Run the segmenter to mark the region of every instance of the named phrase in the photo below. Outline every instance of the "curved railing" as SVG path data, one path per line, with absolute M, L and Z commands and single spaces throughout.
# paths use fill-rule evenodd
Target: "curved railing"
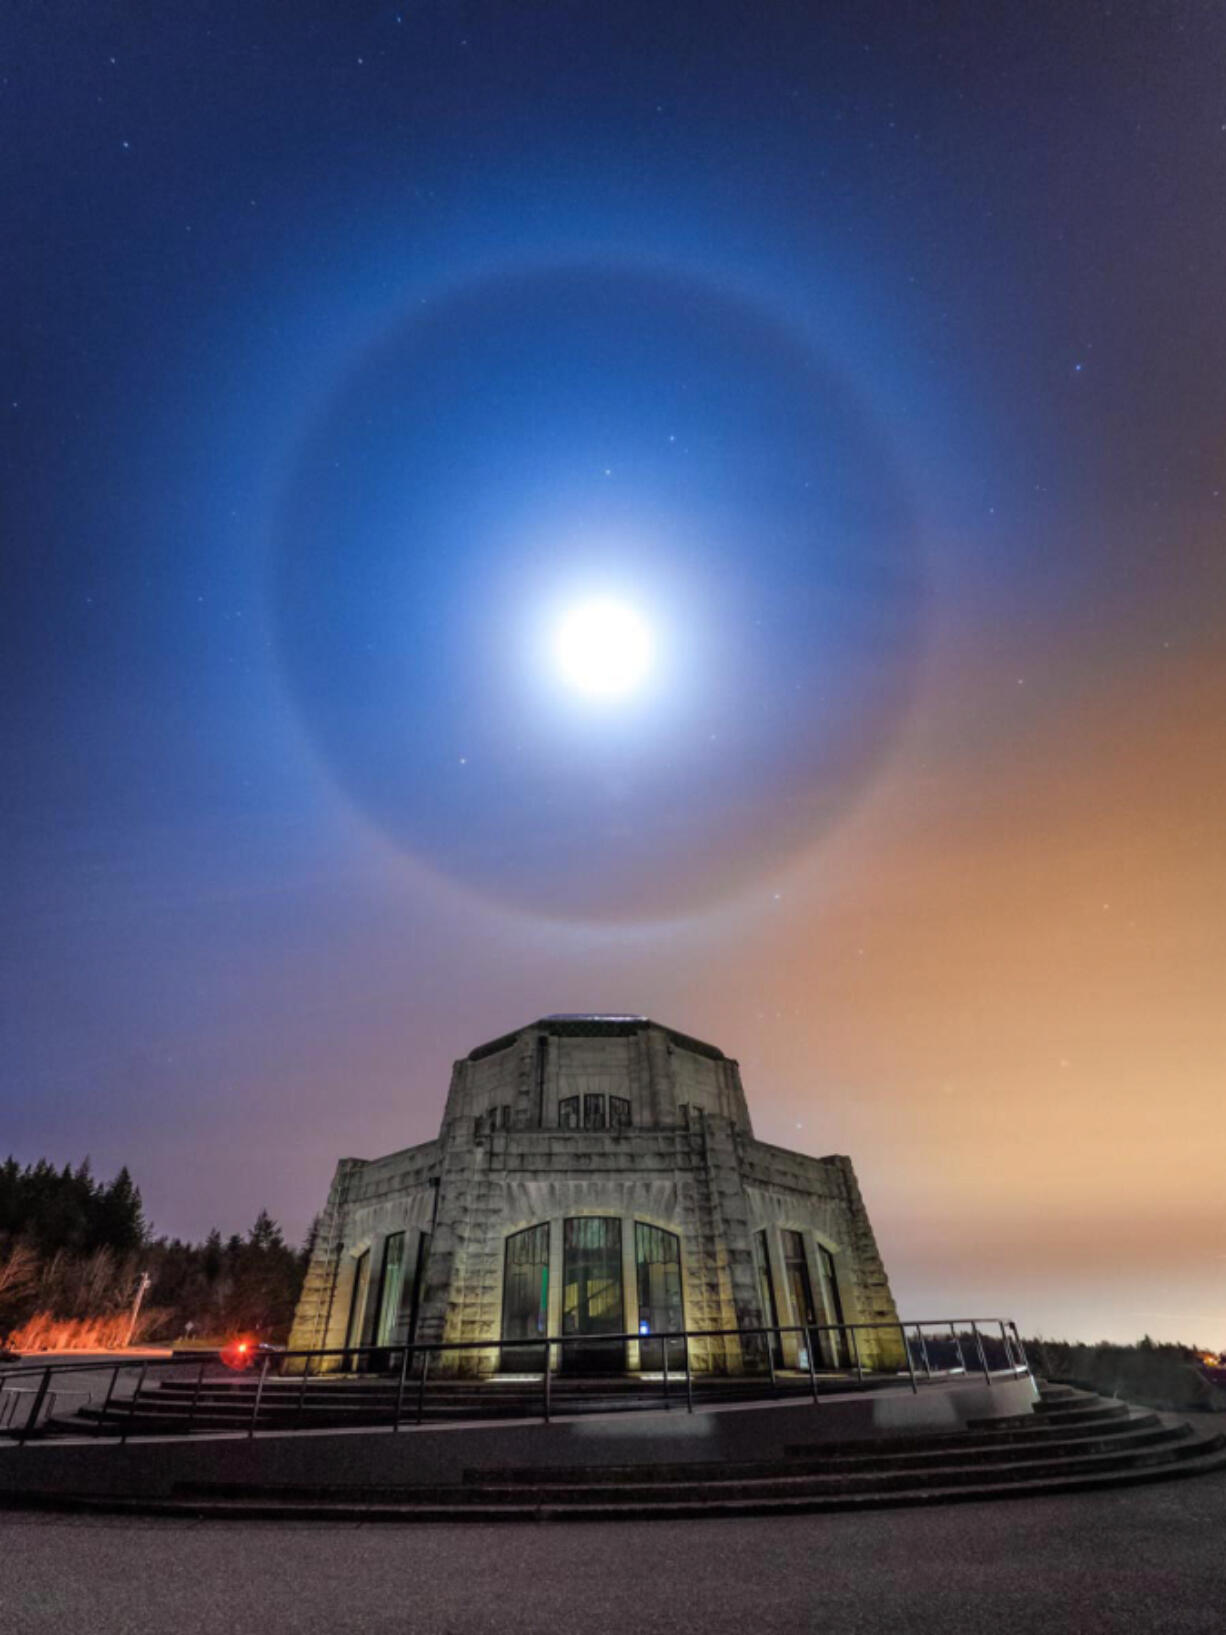
M 583 1347 L 589 1360 L 597 1347 L 621 1347 L 621 1360 L 603 1381 L 608 1396 L 637 1390 L 637 1398 L 620 1406 L 651 1407 L 683 1399 L 686 1412 L 727 1401 L 730 1388 L 759 1379 L 771 1396 L 804 1394 L 818 1404 L 824 1391 L 895 1385 L 917 1393 L 925 1384 L 978 1374 L 988 1385 L 1032 1372 L 1015 1322 L 982 1318 L 889 1322 L 759 1326 L 606 1334 L 569 1334 L 500 1340 L 424 1342 L 415 1339 L 393 1345 L 256 1351 L 249 1371 L 235 1372 L 216 1350 L 157 1357 L 0 1364 L 0 1436 L 23 1446 L 33 1435 L 67 1431 L 53 1416 L 99 1405 L 94 1434 L 181 1436 L 216 1432 L 202 1417 L 202 1398 L 210 1385 L 240 1381 L 250 1386 L 251 1404 L 244 1435 L 253 1436 L 273 1407 L 267 1391 L 275 1391 L 277 1410 L 293 1407 L 292 1424 L 265 1425 L 282 1431 L 308 1427 L 308 1392 L 322 1383 L 341 1390 L 353 1374 L 361 1375 L 372 1413 L 362 1426 L 422 1424 L 433 1384 L 435 1409 L 446 1393 L 497 1385 L 521 1387 L 539 1381 L 535 1415 L 517 1388 L 513 1416 L 549 1420 L 557 1410 L 557 1391 L 583 1378 L 566 1370 L 567 1348 Z M 163 1385 L 181 1374 L 192 1384 L 182 1415 L 147 1431 L 141 1428 L 142 1393 L 148 1383 Z M 439 1358 L 494 1352 L 535 1353 L 536 1367 L 480 1377 L 440 1373 Z M 737 1342 L 741 1367 L 720 1373 L 694 1369 L 692 1345 L 715 1340 Z M 624 1373 L 625 1346 L 659 1345 L 659 1368 Z M 659 1382 L 660 1393 L 642 1393 L 641 1385 Z M 472 1413 L 457 1409 L 455 1419 Z

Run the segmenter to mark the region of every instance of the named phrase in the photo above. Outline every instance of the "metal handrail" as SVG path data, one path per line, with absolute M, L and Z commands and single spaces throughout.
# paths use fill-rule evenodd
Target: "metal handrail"
M 518 1349 L 554 1344 L 595 1343 L 692 1338 L 731 1338 L 764 1334 L 841 1332 L 867 1330 L 895 1331 L 959 1327 L 969 1330 L 975 1325 L 1006 1325 L 1017 1336 L 1016 1324 L 1010 1320 L 982 1317 L 975 1319 L 885 1320 L 832 1323 L 748 1325 L 727 1328 L 659 1330 L 646 1335 L 640 1330 L 603 1334 L 576 1333 L 505 1338 L 500 1336 L 476 1340 L 425 1341 L 418 1339 L 379 1344 L 292 1348 L 270 1347 L 270 1354 L 278 1358 L 400 1353 L 404 1349 L 442 1351 Z M 97 1371 L 110 1367 L 137 1368 L 143 1365 L 161 1367 L 198 1364 L 201 1357 L 220 1358 L 221 1348 L 208 1347 L 169 1355 L 117 1359 L 111 1354 L 92 1360 L 71 1362 L 0 1364 L 0 1388 L 10 1377 L 46 1371 Z
M 998 1318 L 909 1321 L 887 1320 L 849 1323 L 771 1324 L 718 1328 L 661 1330 L 645 1336 L 640 1330 L 608 1334 L 566 1334 L 459 1341 L 424 1341 L 416 1338 L 393 1344 L 270 1350 L 261 1354 L 247 1436 L 255 1435 L 266 1381 L 275 1363 L 280 1373 L 288 1362 L 303 1361 L 294 1430 L 301 1427 L 311 1365 L 332 1357 L 346 1360 L 380 1358 L 389 1375 L 397 1374 L 392 1428 L 398 1431 L 403 1420 L 405 1386 L 419 1353 L 421 1360 L 417 1384 L 416 1423 L 422 1424 L 431 1358 L 444 1353 L 488 1352 L 492 1350 L 543 1350 L 542 1418 L 549 1421 L 552 1411 L 551 1391 L 555 1345 L 561 1363 L 567 1346 L 621 1345 L 646 1339 L 662 1343 L 664 1402 L 670 1408 L 668 1342 L 683 1343 L 687 1412 L 695 1412 L 691 1341 L 711 1339 L 765 1339 L 765 1361 L 772 1396 L 778 1392 L 776 1343 L 796 1335 L 805 1352 L 799 1371 L 806 1372 L 814 1404 L 820 1403 L 816 1337 L 835 1334 L 834 1355 L 851 1361 L 820 1365 L 820 1378 L 851 1377 L 862 1383 L 866 1372 L 859 1333 L 881 1331 L 897 1335 L 902 1345 L 902 1367 L 887 1367 L 883 1372 L 905 1376 L 913 1393 L 920 1390 L 912 1341 L 918 1344 L 925 1383 L 954 1372 L 968 1373 L 961 1337 L 969 1331 L 986 1383 L 995 1383 L 981 1329 L 998 1327 L 1001 1337 L 990 1341 L 1004 1352 L 1005 1365 L 994 1371 L 1011 1377 L 1032 1372 L 1015 1323 Z M 160 1429 L 156 1434 L 190 1435 L 196 1423 L 205 1367 L 221 1361 L 221 1352 L 213 1349 L 168 1356 L 17 1365 L 0 1369 L 0 1392 L 15 1378 L 36 1375 L 39 1383 L 27 1392 L 34 1400 L 20 1427 L 0 1426 L 0 1436 L 14 1436 L 23 1445 L 37 1427 L 53 1385 L 61 1376 L 108 1369 L 111 1377 L 97 1431 L 112 1402 L 120 1374 L 137 1370 L 137 1380 L 121 1423 L 120 1441 L 127 1440 L 148 1370 L 198 1369 L 185 1432 Z M 945 1330 L 932 1343 L 954 1344 L 959 1369 L 942 1369 L 932 1364 L 923 1330 Z

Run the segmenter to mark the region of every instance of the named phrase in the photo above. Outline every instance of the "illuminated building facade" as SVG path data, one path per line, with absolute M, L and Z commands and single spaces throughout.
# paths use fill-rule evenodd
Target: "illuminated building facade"
M 341 1159 L 332 1183 L 291 1336 L 292 1348 L 398 1347 L 413 1337 L 422 1342 L 482 1342 L 479 1349 L 440 1357 L 442 1372 L 519 1372 L 541 1367 L 544 1334 L 566 1336 L 552 1362 L 568 1371 L 619 1372 L 661 1368 L 667 1332 L 895 1320 L 895 1306 L 849 1158 L 812 1158 L 755 1140 L 737 1064 L 717 1048 L 638 1016 L 551 1016 L 475 1049 L 454 1065 L 441 1134 L 432 1142 L 372 1160 Z M 691 1341 L 694 1369 L 733 1372 L 762 1359 L 762 1343 L 732 1336 Z M 806 1364 L 803 1336 L 783 1335 L 773 1347 L 784 1365 Z M 836 1336 L 815 1343 L 815 1362 L 847 1362 Z M 669 1366 L 682 1361 L 680 1342 L 670 1342 Z M 865 1336 L 863 1361 L 874 1362 L 872 1336 Z

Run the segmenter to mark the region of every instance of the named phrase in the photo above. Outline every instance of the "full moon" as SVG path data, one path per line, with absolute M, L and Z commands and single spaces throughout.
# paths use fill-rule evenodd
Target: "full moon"
M 647 624 L 634 608 L 614 599 L 598 598 L 578 605 L 565 614 L 557 627 L 553 648 L 554 658 L 560 675 L 573 690 L 593 699 L 617 699 L 632 693 L 646 677 L 652 662 L 652 638 Z

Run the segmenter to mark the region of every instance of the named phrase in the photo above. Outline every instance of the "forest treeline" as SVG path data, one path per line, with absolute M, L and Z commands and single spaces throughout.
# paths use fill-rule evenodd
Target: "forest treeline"
M 0 1341 L 20 1351 L 125 1344 L 142 1275 L 148 1277 L 131 1343 L 193 1339 L 223 1341 L 241 1332 L 280 1344 L 287 1337 L 310 1249 L 288 1246 L 277 1223 L 262 1209 L 248 1233 L 224 1238 L 216 1228 L 200 1244 L 152 1235 L 144 1218 L 141 1195 L 126 1166 L 108 1183 L 94 1178 L 88 1161 L 59 1169 L 45 1160 L 23 1167 L 10 1157 L 0 1167 Z

